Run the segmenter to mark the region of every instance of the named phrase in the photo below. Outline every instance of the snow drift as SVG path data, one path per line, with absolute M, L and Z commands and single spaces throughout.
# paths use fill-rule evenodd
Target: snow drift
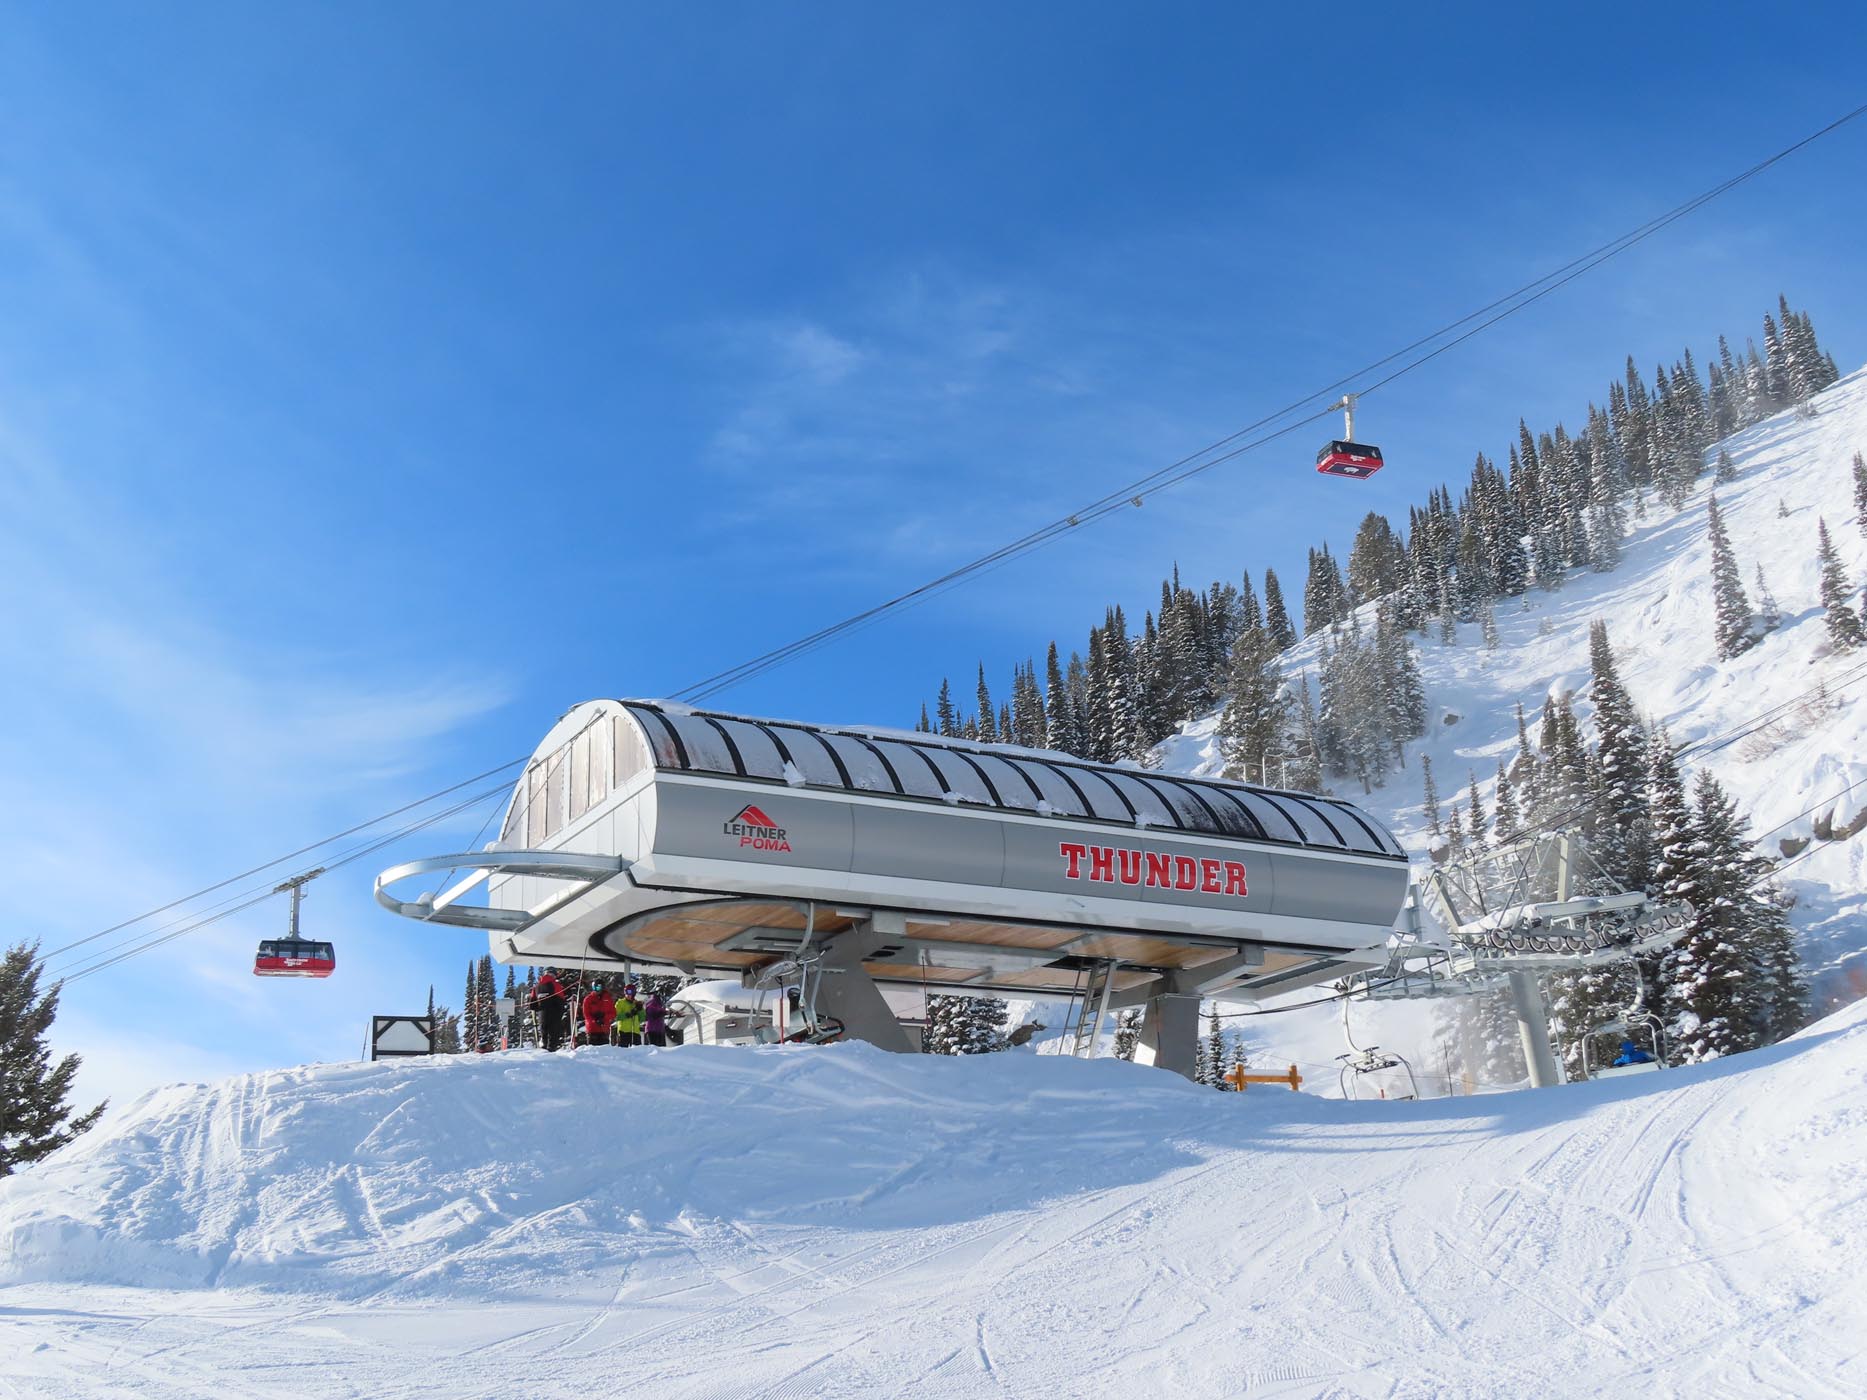
M 25 1394 L 125 1393 L 581 1395 L 628 1380 L 656 1396 L 1087 1394 L 1592 1394 L 1619 1388 L 1708 1393 L 1859 1393 L 1858 1332 L 1867 1286 L 1855 1263 L 1867 1240 L 1867 1015 L 1856 1008 L 1768 1051 L 1642 1078 L 1508 1096 L 1350 1104 L 1268 1089 L 1221 1096 L 1148 1068 L 1015 1053 L 966 1059 L 890 1056 L 862 1046 L 532 1053 L 306 1069 L 166 1090 L 42 1166 L 0 1184 L 0 1277 L 13 1284 L 0 1324 L 14 1332 L 8 1376 Z

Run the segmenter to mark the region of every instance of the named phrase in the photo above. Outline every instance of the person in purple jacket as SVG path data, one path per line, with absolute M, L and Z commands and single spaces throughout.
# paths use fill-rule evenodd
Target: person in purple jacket
M 667 1046 L 668 1016 L 668 1005 L 659 992 L 651 992 L 643 1005 L 643 1020 L 644 1040 L 648 1045 L 662 1047 Z

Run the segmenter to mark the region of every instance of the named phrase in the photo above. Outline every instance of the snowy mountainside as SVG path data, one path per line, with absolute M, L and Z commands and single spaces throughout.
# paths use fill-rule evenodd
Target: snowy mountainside
M 1856 1260 L 1867 1241 L 1867 1005 L 1762 1052 L 1662 1074 L 1513 1096 L 1347 1104 L 1269 1089 L 1221 1096 L 1143 1066 L 1015 1052 L 977 1057 L 891 1056 L 865 1046 L 542 1051 L 309 1068 L 164 1089 L 47 1162 L 0 1183 L 0 1326 L 9 1392 L 27 1396 L 582 1396 L 619 1383 L 659 1396 L 1410 1395 L 1859 1393 L 1857 1325 L 1867 1294 Z
M 1855 518 L 1850 459 L 1867 448 L 1867 369 L 1815 396 L 1813 417 L 1786 411 L 1716 444 L 1730 451 L 1736 480 L 1714 484 L 1709 470 L 1680 511 L 1649 498 L 1646 520 L 1633 520 L 1619 567 L 1608 574 L 1571 570 L 1558 592 L 1532 588 L 1522 601 L 1497 600 L 1498 647 L 1486 651 L 1477 624 L 1462 625 L 1452 646 L 1432 634 L 1415 638 L 1430 711 L 1427 736 L 1407 746 L 1405 765 L 1362 801 L 1386 818 L 1412 851 L 1426 845 L 1419 757 L 1430 756 L 1444 807 L 1462 800 L 1474 774 L 1487 811 L 1494 798 L 1497 767 L 1516 748 L 1515 706 L 1521 701 L 1533 728 L 1546 695 L 1572 694 L 1580 717 L 1589 715 L 1589 623 L 1605 620 L 1623 679 L 1641 710 L 1682 745 L 1726 735 L 1773 711 L 1772 724 L 1715 752 L 1688 755 L 1688 766 L 1707 765 L 1734 796 L 1769 854 L 1801 853 L 1782 878 L 1799 902 L 1794 915 L 1819 1011 L 1867 991 L 1867 833 L 1838 842 L 1812 839 L 1819 818 L 1843 829 L 1867 806 L 1867 706 L 1858 702 L 1867 653 L 1832 655 L 1819 596 L 1817 521 L 1823 518 L 1856 590 L 1867 576 L 1867 536 Z M 1747 653 L 1721 662 L 1715 652 L 1706 499 L 1715 491 L 1754 608 L 1758 565 L 1783 614 L 1781 625 Z M 1220 772 L 1216 710 L 1165 741 L 1158 754 L 1163 768 L 1202 775 Z M 1287 676 L 1316 672 L 1321 638 L 1312 635 L 1284 655 Z

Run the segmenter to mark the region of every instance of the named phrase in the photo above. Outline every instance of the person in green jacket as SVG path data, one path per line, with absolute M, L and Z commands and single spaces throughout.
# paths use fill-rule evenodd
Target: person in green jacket
M 622 993 L 616 1000 L 616 1013 L 614 1028 L 616 1043 L 621 1046 L 640 1046 L 642 1042 L 644 1004 L 638 997 L 636 986 L 632 984 L 625 987 Z

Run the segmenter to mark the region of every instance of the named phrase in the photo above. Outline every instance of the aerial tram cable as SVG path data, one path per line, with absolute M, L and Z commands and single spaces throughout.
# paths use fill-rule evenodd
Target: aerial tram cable
M 1357 391 L 1356 396 L 1372 393 L 1420 367 L 1752 179 L 1803 148 L 1867 114 L 1865 103 L 1799 140 L 1664 213 L 1344 377 L 1057 520 L 891 599 L 671 693 L 670 699 L 701 700 L 788 662 L 887 614 L 934 596 L 978 573 L 993 569 L 1115 512 L 1264 445 L 1335 411 L 1335 406 L 1236 447 L 1237 440 L 1465 326 L 1463 333 Z M 142 922 L 230 885 L 432 802 L 477 781 L 522 765 L 527 758 L 519 757 L 466 780 L 55 949 L 48 958 Z
M 276 896 L 278 888 L 262 887 L 226 901 L 216 910 L 169 924 L 151 936 L 140 934 L 99 951 L 90 960 L 70 972 L 57 975 L 63 985 L 75 982 L 219 922 Z M 323 866 L 326 873 L 361 859 L 489 799 L 505 795 L 508 787 L 503 783 L 441 811 L 357 846 Z
M 1334 407 L 1235 447 L 1236 440 L 1462 326 L 1464 331 L 1358 390 L 1357 397 L 1376 392 L 1528 307 L 1765 171 L 1797 151 L 1867 113 L 1865 103 L 1809 135 L 1636 228 L 1399 350 L 1201 449 L 1104 496 L 1086 506 L 916 588 L 673 693 L 673 698 L 691 701 L 704 699 L 782 664 L 878 616 L 908 606 L 961 579 L 1041 547 L 1121 509 L 1240 456 L 1332 411 Z
M 261 864 L 49 951 L 40 958 L 44 961 L 169 911 L 233 884 L 376 826 L 524 763 L 522 758 L 500 765 Z

